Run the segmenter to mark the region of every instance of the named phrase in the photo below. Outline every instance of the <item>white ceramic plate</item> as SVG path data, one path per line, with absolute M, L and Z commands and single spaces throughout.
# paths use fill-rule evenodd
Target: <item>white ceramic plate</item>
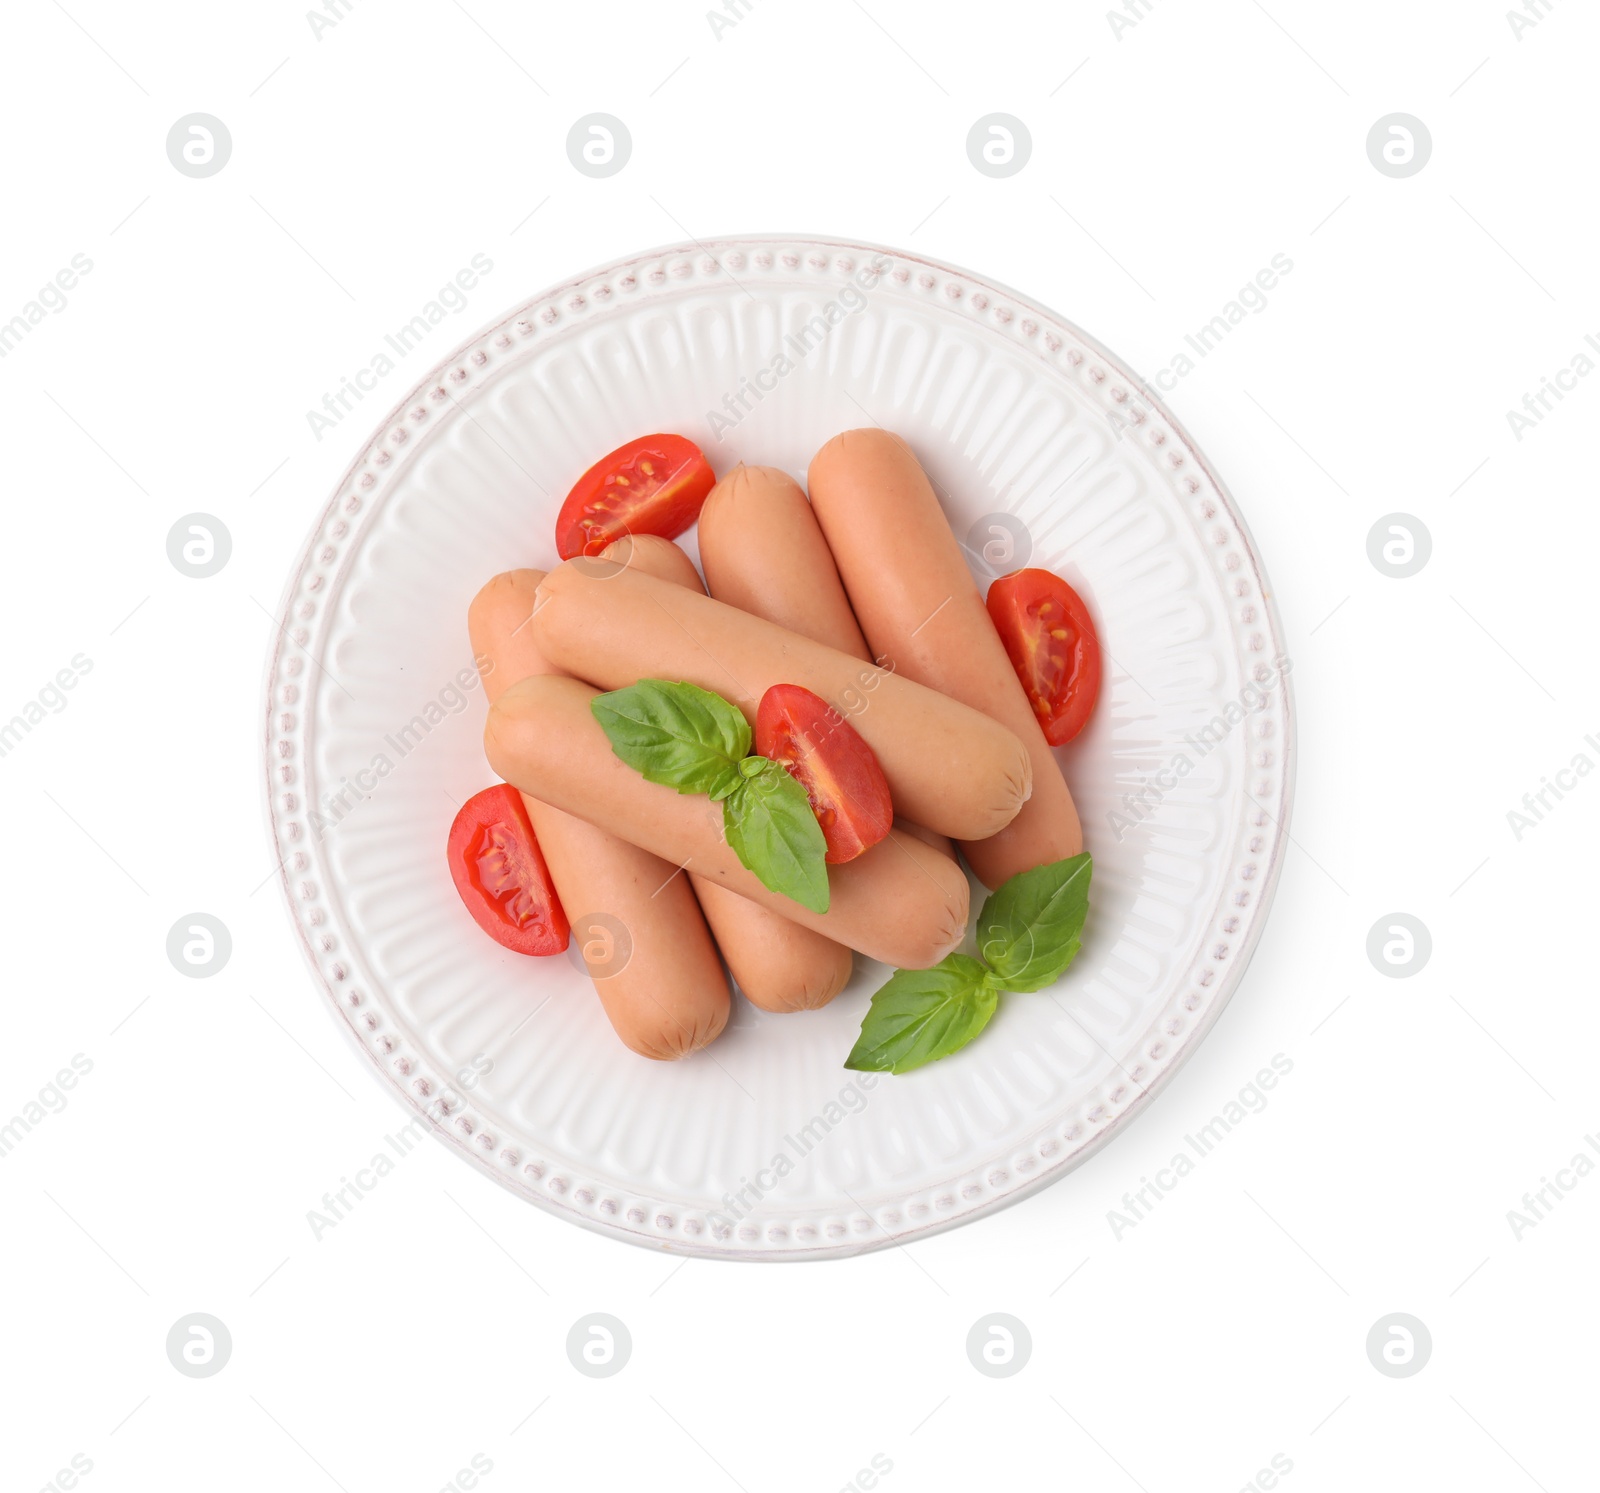
M 1195 446 L 1115 358 L 1060 318 L 1002 287 L 925 259 L 846 242 L 753 239 L 666 249 L 603 268 L 523 304 L 442 362 L 384 421 L 334 493 L 286 587 L 262 722 L 270 828 L 295 929 L 335 1014 L 385 1084 L 465 1159 L 552 1213 L 629 1241 L 705 1256 L 775 1259 L 849 1255 L 992 1212 L 1061 1176 L 1125 1124 L 1197 1045 L 1238 983 L 1261 929 L 1282 857 L 1291 778 L 1291 714 L 1271 593 L 1241 518 Z M 553 518 L 569 484 L 600 454 L 645 431 L 674 430 L 699 441 L 720 474 L 740 460 L 781 466 L 802 479 L 811 454 L 838 430 L 875 422 L 906 436 L 932 474 L 958 534 L 998 544 L 1002 569 L 1030 561 L 1067 576 L 1094 609 L 1109 658 L 1092 726 L 1060 754 L 1096 865 L 1083 953 L 1052 992 L 1008 997 L 983 1037 L 957 1056 L 901 1077 L 853 1075 L 840 1066 L 885 968 L 859 958 L 851 987 L 823 1012 L 772 1017 L 739 1000 L 726 1034 L 701 1055 L 669 1066 L 634 1057 L 613 1037 L 585 976 L 569 957 L 534 961 L 501 950 L 477 930 L 453 892 L 443 848 L 458 803 L 493 780 L 480 750 L 484 711 L 463 621 L 469 598 L 497 570 L 554 564 Z

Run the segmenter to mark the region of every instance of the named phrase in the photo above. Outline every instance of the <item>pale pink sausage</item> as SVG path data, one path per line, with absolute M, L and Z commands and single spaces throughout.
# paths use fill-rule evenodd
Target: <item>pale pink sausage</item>
M 824 537 L 803 491 L 787 473 L 775 468 L 740 465 L 718 482 L 703 504 L 698 523 L 698 541 L 708 589 L 715 598 L 856 658 L 870 661 L 871 656 Z M 896 820 L 900 828 L 949 854 L 955 853 L 948 838 L 905 819 Z
M 609 691 L 648 677 L 687 681 L 725 696 L 753 722 L 761 696 L 775 683 L 798 684 L 821 696 L 848 718 L 875 753 L 889 784 L 897 812 L 942 833 L 979 839 L 997 832 L 1013 819 L 1032 788 L 1028 753 L 1012 732 L 972 708 L 872 665 L 702 595 L 630 570 L 608 577 L 577 561 L 569 561 L 550 571 L 541 585 L 533 625 L 537 647 L 554 664 Z
M 491 709 L 485 735 L 485 751 L 496 772 L 523 791 L 633 841 L 671 864 L 691 866 L 699 875 L 868 956 L 904 968 L 928 968 L 957 947 L 967 931 L 968 883 L 957 865 L 923 842 L 898 831 L 852 862 L 828 867 L 830 908 L 820 915 L 769 889 L 741 864 L 724 837 L 722 806 L 701 795 L 685 794 L 649 781 L 615 755 L 590 706 L 598 691 L 566 677 L 528 677 L 508 690 Z
M 830 1002 L 849 980 L 854 965 L 850 950 L 826 937 L 701 876 L 691 873 L 690 880 L 717 944 L 738 988 L 756 1007 L 780 1013 L 816 1009 Z M 675 543 L 656 535 L 625 536 L 604 550 L 599 558 L 702 592 L 702 581 L 691 560 Z
M 620 920 L 631 941 L 631 954 L 614 973 L 591 967 L 602 1007 L 621 1040 L 636 1053 L 655 1059 L 675 1059 L 702 1048 L 723 1031 L 731 1007 L 724 970 L 691 889 L 670 864 L 616 835 L 524 794 L 523 799 L 580 950 L 587 942 L 601 948 L 614 933 L 607 925 L 586 923 L 596 913 Z M 551 672 L 534 644 L 529 620 L 542 571 L 522 570 L 496 576 L 475 597 L 469 610 L 469 634 L 491 706 L 519 679 Z
M 902 675 L 961 701 L 1007 727 L 1025 745 L 1032 767 L 1033 795 L 1009 824 L 986 836 L 956 835 L 974 872 L 991 889 L 1022 871 L 1081 852 L 1082 830 L 1072 798 L 927 477 L 906 443 L 880 429 L 861 429 L 835 436 L 812 459 L 808 480 L 813 511 L 827 539 L 856 616 L 874 653 Z

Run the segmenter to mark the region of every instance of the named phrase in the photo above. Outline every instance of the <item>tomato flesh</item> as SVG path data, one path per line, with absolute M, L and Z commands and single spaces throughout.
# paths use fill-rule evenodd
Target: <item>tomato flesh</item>
M 562 952 L 568 945 L 570 928 L 520 794 L 508 784 L 498 784 L 471 797 L 458 813 L 450 829 L 447 852 L 451 875 L 462 901 L 478 925 L 504 947 L 526 955 L 542 956 Z
M 584 473 L 564 501 L 556 522 L 556 543 L 561 559 L 600 554 L 608 545 L 627 534 L 650 534 L 673 540 L 692 526 L 716 479 L 706 457 L 692 441 L 677 435 L 657 434 L 637 439 L 608 454 Z
M 988 592 L 986 606 L 1050 745 L 1061 746 L 1075 738 L 1085 726 L 1095 707 L 1102 677 L 1101 651 L 1094 623 L 1082 599 L 1066 582 L 1045 569 L 1024 569 L 995 581 Z
M 780 684 L 767 689 L 759 704 L 755 732 L 756 752 L 783 765 L 804 787 L 827 843 L 826 863 L 839 865 L 854 859 L 885 838 L 893 824 L 893 809 L 886 779 L 872 749 L 839 711 L 810 691 L 796 685 Z

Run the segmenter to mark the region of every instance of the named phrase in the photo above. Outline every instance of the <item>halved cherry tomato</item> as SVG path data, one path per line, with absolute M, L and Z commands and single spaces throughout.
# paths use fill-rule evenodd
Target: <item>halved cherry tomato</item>
M 448 860 L 452 879 L 466 907 L 480 927 L 504 947 L 529 955 L 549 955 L 563 951 L 569 942 L 569 926 L 519 792 L 504 782 L 474 795 L 459 811 L 451 827 L 448 843 Z
M 1101 682 L 1101 651 L 1092 619 L 1080 596 L 1064 581 L 1045 569 L 1024 569 L 993 582 L 985 604 L 1050 745 L 1062 746 L 1080 733 L 1094 709 Z
M 894 819 L 888 784 L 872 750 L 841 713 L 811 691 L 796 685 L 781 684 L 769 687 L 759 703 L 755 733 L 756 752 L 783 765 L 803 785 L 827 841 L 826 863 L 843 865 L 887 837 Z
M 704 455 L 692 441 L 677 435 L 657 434 L 634 440 L 607 455 L 582 475 L 564 502 L 556 522 L 556 544 L 562 560 L 581 555 L 596 555 L 625 534 L 650 534 L 673 540 L 693 524 L 716 479 Z

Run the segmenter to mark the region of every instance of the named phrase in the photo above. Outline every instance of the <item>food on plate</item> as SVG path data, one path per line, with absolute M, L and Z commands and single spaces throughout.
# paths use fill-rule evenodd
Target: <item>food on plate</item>
M 1081 829 L 1073 800 L 938 500 L 916 457 L 902 440 L 880 429 L 861 429 L 835 436 L 814 456 L 809 469 L 810 500 L 873 656 L 901 677 L 957 700 L 1006 728 L 1024 745 L 1033 795 L 1005 823 L 978 830 L 951 826 L 903 800 L 883 748 L 874 741 L 896 795 L 896 808 L 961 840 L 962 851 L 979 880 L 993 889 L 1022 871 L 1075 856 L 1083 849 Z
M 661 1059 L 686 1055 L 714 1039 L 729 1019 L 727 969 L 746 998 L 767 1011 L 805 1011 L 827 1003 L 849 982 L 854 951 L 896 967 L 868 1004 L 847 1068 L 902 1074 L 957 1052 L 988 1026 L 1003 996 L 1049 988 L 1079 952 L 1092 870 L 1073 800 L 1052 749 L 1079 736 L 1096 707 L 1102 667 L 1096 626 L 1079 593 L 1048 569 L 1018 569 L 981 594 L 932 486 L 907 444 L 883 430 L 854 430 L 831 439 L 810 463 L 810 498 L 786 472 L 743 464 L 717 483 L 702 452 L 684 437 L 657 434 L 627 444 L 589 468 L 561 508 L 556 538 L 563 565 L 500 574 L 473 599 L 468 623 L 490 704 L 484 753 L 504 782 L 471 800 L 451 832 L 451 871 L 474 918 L 504 944 L 532 953 L 558 952 L 572 927 L 611 1022 L 631 1049 Z M 592 938 L 620 931 L 632 950 L 613 973 L 587 957 Z M 989 894 L 968 940 L 969 881 L 948 834 Z M 706 582 L 674 539 L 696 523 Z
M 537 799 L 589 820 L 678 866 L 693 862 L 697 873 L 868 956 L 908 968 L 934 965 L 960 943 L 967 929 L 968 885 L 958 867 L 929 845 L 898 831 L 856 860 L 828 869 L 829 911 L 820 914 L 769 888 L 742 864 L 725 837 L 721 806 L 708 797 L 650 781 L 616 755 L 591 705 L 600 692 L 569 678 L 549 676 L 524 679 L 507 690 L 492 707 L 485 732 L 485 752 L 495 772 Z M 627 572 L 601 583 L 620 591 Z M 676 589 L 656 583 L 664 594 Z
M 776 468 L 740 465 L 716 484 L 701 510 L 698 531 L 700 557 L 711 596 L 851 656 L 870 662 L 870 654 L 828 547 L 804 493 L 794 479 Z M 948 838 L 900 818 L 899 827 L 953 855 Z
M 775 1013 L 820 1008 L 840 992 L 850 977 L 853 963 L 851 950 L 690 871 L 690 882 L 737 988 L 756 1006 Z M 636 534 L 607 547 L 599 559 L 637 568 L 663 579 L 698 590 L 703 585 L 691 559 L 670 540 Z
M 473 794 L 461 808 L 450 827 L 447 850 L 450 873 L 462 901 L 478 925 L 501 945 L 525 955 L 546 956 L 566 949 L 571 931 L 521 795 L 504 783 Z
M 874 754 L 851 725 L 833 706 L 799 685 L 778 684 L 767 689 L 756 712 L 755 745 L 760 757 L 779 763 L 803 788 L 825 838 L 825 864 L 846 864 L 885 838 L 893 824 L 893 809 L 888 784 Z
M 563 504 L 556 522 L 557 550 L 563 559 L 600 553 L 606 546 L 629 533 L 675 538 L 691 527 L 716 479 L 704 455 L 694 443 L 679 435 L 657 434 L 630 441 L 596 462 L 578 479 Z
M 753 722 L 762 695 L 774 684 L 800 684 L 839 709 L 873 750 L 888 782 L 897 811 L 937 832 L 981 840 L 1009 825 L 1033 789 L 1030 756 L 1013 731 L 961 702 L 717 601 L 633 571 L 598 576 L 589 564 L 568 562 L 550 571 L 541 585 L 532 627 L 538 648 L 554 665 L 611 691 L 645 678 L 685 681 L 725 696 Z M 1039 730 L 979 601 L 979 613 L 1030 731 Z M 1040 748 L 1057 783 L 1061 777 L 1040 738 Z
M 626 1046 L 649 1059 L 675 1059 L 699 1050 L 721 1033 L 730 1012 L 730 997 L 720 958 L 691 889 L 677 867 L 605 829 L 523 795 L 525 807 L 607 1017 Z M 469 632 L 491 706 L 517 680 L 550 672 L 527 626 L 542 571 L 520 570 L 496 576 L 475 597 L 469 610 Z
M 986 606 L 1050 746 L 1061 746 L 1075 738 L 1087 723 L 1097 699 L 1101 680 L 1101 653 L 1094 624 L 1082 599 L 1067 583 L 1046 569 L 1023 569 L 996 580 L 989 589 Z

